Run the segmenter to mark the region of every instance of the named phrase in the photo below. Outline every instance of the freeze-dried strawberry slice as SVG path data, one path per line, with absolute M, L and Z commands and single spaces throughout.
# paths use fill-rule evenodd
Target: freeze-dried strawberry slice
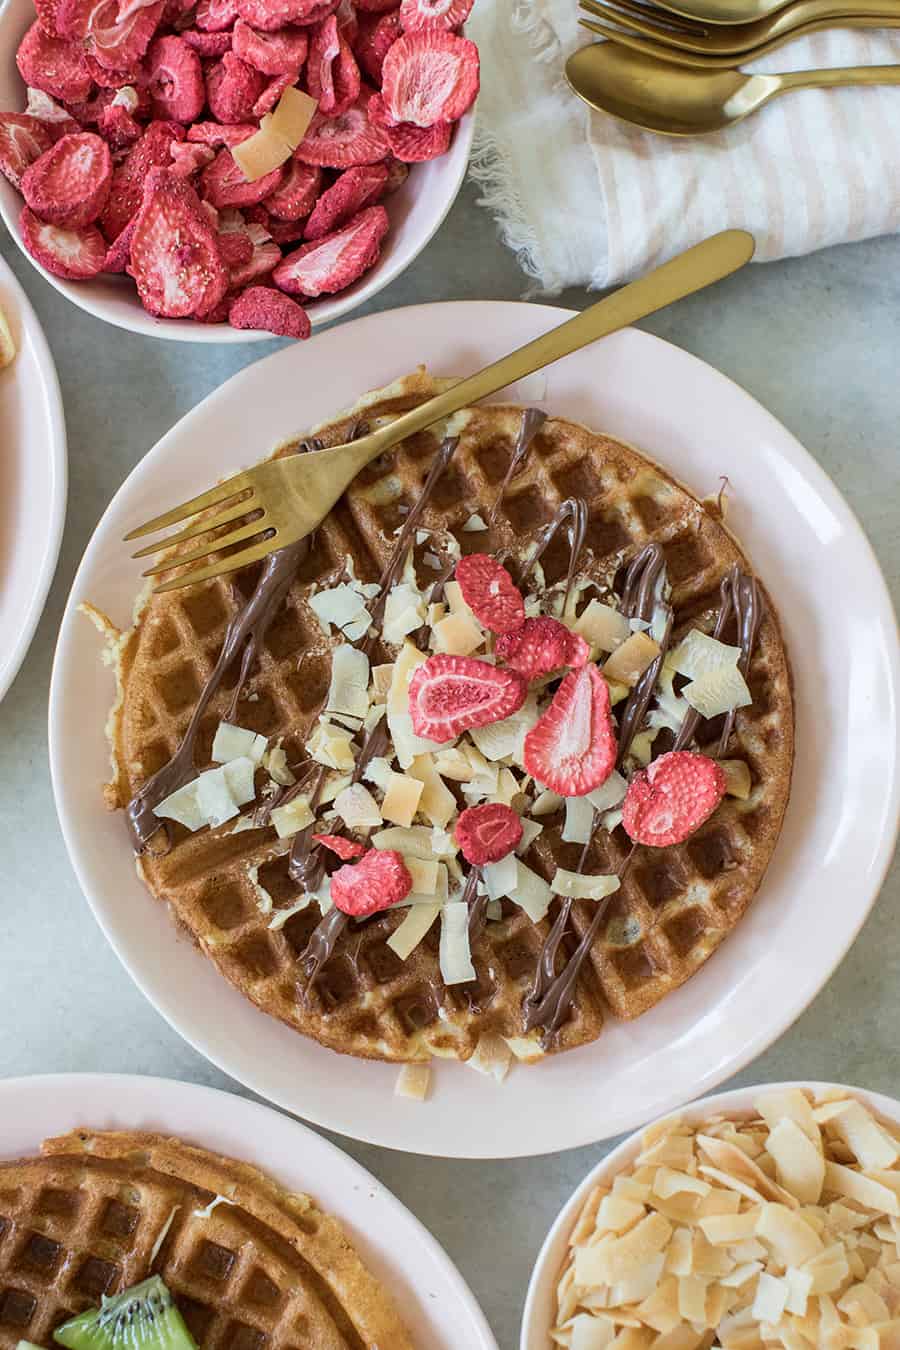
M 217 208 L 252 205 L 263 200 L 279 185 L 284 175 L 284 167 L 279 167 L 253 182 L 247 181 L 241 168 L 235 161 L 230 149 L 226 147 L 219 151 L 214 160 L 202 173 L 200 183 L 201 193 Z
M 307 58 L 309 39 L 306 29 L 289 27 L 270 33 L 258 33 L 244 20 L 239 18 L 234 26 L 233 39 L 233 51 L 243 60 L 265 75 L 273 76 L 293 73 L 297 77 Z
M 384 163 L 348 169 L 318 198 L 304 229 L 304 239 L 315 240 L 323 237 L 359 211 L 377 200 L 384 190 L 388 177 L 388 171 Z M 276 211 L 279 216 L 285 213 Z
M 314 205 L 321 189 L 322 171 L 316 166 L 304 164 L 294 159 L 288 162 L 284 178 L 275 191 L 265 199 L 265 207 L 271 214 L 279 219 L 289 221 L 297 220 L 308 216 Z
M 502 634 L 514 631 L 523 624 L 525 617 L 524 602 L 507 569 L 488 554 L 474 553 L 460 559 L 456 566 L 455 579 L 459 585 L 463 598 L 481 624 L 493 632 Z
M 37 119 L 26 114 L 0 113 L 0 172 L 18 189 L 26 168 L 51 147 L 53 140 L 46 127 Z
M 253 116 L 260 119 L 267 113 L 272 111 L 280 100 L 285 89 L 295 84 L 298 77 L 294 72 L 273 77 L 265 87 L 253 106 Z
M 312 839 L 335 854 L 344 861 L 350 860 L 362 856 L 366 851 L 365 845 L 357 841 L 350 840 L 342 836 L 329 834 L 313 834 Z
M 197 29 L 186 29 L 181 32 L 180 37 L 203 59 L 214 59 L 219 58 L 232 48 L 232 34 L 228 32 L 204 32 Z
M 357 37 L 353 46 L 358 63 L 371 80 L 377 84 L 381 83 L 383 62 L 388 50 L 400 35 L 401 29 L 398 10 L 391 10 L 381 15 L 365 15 L 360 23 Z
M 29 86 L 27 93 L 27 103 L 24 111 L 27 116 L 33 117 L 42 123 L 48 133 L 54 141 L 63 135 L 76 133 L 83 129 L 81 122 L 72 115 L 74 109 L 68 109 L 43 91 Z
M 342 35 L 353 48 L 359 28 L 359 20 L 353 0 L 339 0 L 335 13 L 340 31 Z
M 218 122 L 228 124 L 238 123 L 251 119 L 254 115 L 254 105 L 265 87 L 266 81 L 259 71 L 232 52 L 227 53 L 207 71 L 206 90 L 210 110 Z
M 193 123 L 199 116 L 207 99 L 200 57 L 180 36 L 168 35 L 156 39 L 148 50 L 146 79 L 151 97 L 154 117 L 173 119 L 185 124 Z
M 474 0 L 402 0 L 399 11 L 400 22 L 405 31 L 414 31 L 421 28 L 434 27 L 450 30 L 458 29 L 468 17 L 473 7 Z
M 70 280 L 83 280 L 96 276 L 103 268 L 106 255 L 106 244 L 98 229 L 92 224 L 76 230 L 67 230 L 40 220 L 26 205 L 20 216 L 19 225 L 22 241 L 29 254 L 46 270 L 59 277 Z
M 227 289 L 230 277 L 218 253 L 215 232 L 201 208 L 199 198 L 189 184 L 172 173 L 157 169 L 149 174 L 131 245 L 130 273 L 134 276 L 142 302 L 149 312 L 166 317 L 186 317 L 203 314 L 217 304 Z
M 107 251 L 102 271 L 110 273 L 123 273 L 129 268 L 131 240 L 133 236 L 137 218 L 135 217 L 125 228 L 111 245 Z
M 345 864 L 331 875 L 331 898 L 336 908 L 353 917 L 363 918 L 391 907 L 406 898 L 412 889 L 412 879 L 401 854 L 392 850 L 369 849 L 358 862 Z
M 477 46 L 469 40 L 437 28 L 429 27 L 405 34 L 392 45 L 385 58 L 382 70 L 382 94 L 389 111 L 397 122 L 408 122 L 420 127 L 430 127 L 439 122 L 452 122 L 460 118 L 474 102 L 479 89 L 479 59 Z
M 53 37 L 60 36 L 57 24 L 57 15 L 59 0 L 34 0 L 34 5 L 37 16 L 37 20 L 44 32 Z
M 111 242 L 117 239 L 123 229 L 135 215 L 141 204 L 145 179 L 152 168 L 170 166 L 170 145 L 184 136 L 183 128 L 177 123 L 157 121 L 149 124 L 141 138 L 132 149 L 124 161 L 115 168 L 107 200 L 99 219 L 100 226 L 107 240 Z
M 142 58 L 161 21 L 165 0 L 156 0 L 152 4 L 129 11 L 126 17 L 120 17 L 118 0 L 60 0 L 57 21 L 60 32 L 82 42 L 86 51 L 103 66 L 112 70 L 129 69 Z
M 223 145 L 232 148 L 257 132 L 258 128 L 254 123 L 245 123 L 230 125 L 223 125 L 217 122 L 205 121 L 194 123 L 188 130 L 187 139 L 192 142 L 199 142 L 213 146 Z
M 454 831 L 454 837 L 467 861 L 475 866 L 498 861 L 513 851 L 522 840 L 523 830 L 521 819 L 509 806 L 499 803 L 488 803 L 464 809 L 457 820 Z
M 673 751 L 660 756 L 631 780 L 622 805 L 622 826 L 633 842 L 656 847 L 664 847 L 680 843 L 696 831 L 718 806 L 725 792 L 726 780 L 724 772 L 716 761 L 704 755 L 685 751 Z
M 96 220 L 108 196 L 113 172 L 112 159 L 108 145 L 102 138 L 89 131 L 63 137 L 27 169 L 22 178 L 21 189 L 27 205 L 42 219 L 52 224 L 76 230 Z
M 25 83 L 67 103 L 76 103 L 88 98 L 92 81 L 82 53 L 77 45 L 66 38 L 51 38 L 36 21 L 28 30 L 17 51 L 16 64 Z
M 272 239 L 279 245 L 286 245 L 301 240 L 303 236 L 303 221 L 282 221 L 272 217 L 267 228 Z M 280 260 L 281 254 L 279 249 L 279 257 L 275 260 L 277 264 Z
M 321 239 L 305 244 L 287 256 L 275 270 L 273 279 L 280 288 L 292 294 L 313 297 L 342 290 L 354 282 L 378 260 L 380 243 L 389 226 L 387 214 L 380 205 L 363 210 L 338 231 Z
M 398 159 L 408 163 L 424 162 L 442 156 L 449 148 L 452 136 L 453 124 L 448 122 L 440 122 L 429 128 L 421 128 L 409 123 L 386 127 L 385 132 L 394 155 Z
M 365 13 L 381 13 L 397 7 L 397 0 L 353 0 L 358 10 Z
M 409 709 L 415 734 L 440 743 L 451 740 L 467 729 L 484 726 L 505 719 L 521 707 L 527 694 L 527 682 L 518 672 L 502 669 L 475 658 L 436 653 L 416 669 L 409 686 Z
M 348 42 L 339 31 L 336 17 L 332 14 L 314 29 L 308 56 L 306 78 L 309 94 L 317 100 L 319 112 L 330 117 L 336 117 L 345 112 L 355 103 L 360 93 L 361 83 L 359 68 Z
M 332 0 L 325 6 L 318 0 L 237 0 L 237 8 L 241 18 L 257 30 L 272 32 L 290 25 L 316 22 L 336 8 L 337 0 Z
M 311 332 L 311 323 L 305 311 L 298 303 L 282 293 L 265 286 L 248 287 L 231 305 L 228 315 L 229 321 L 234 328 L 266 331 L 275 335 L 300 340 L 308 339 Z
M 221 259 L 230 272 L 234 269 L 245 266 L 252 259 L 253 251 L 253 245 L 248 235 L 244 231 L 217 232 L 217 246 Z
M 585 664 L 591 652 L 583 636 L 574 633 L 558 620 L 549 616 L 525 618 L 520 628 L 498 637 L 495 648 L 496 658 L 522 674 L 531 681 L 565 666 L 577 668 Z
M 238 16 L 238 7 L 234 0 L 200 0 L 195 13 L 195 20 L 197 27 L 206 32 L 218 32 L 228 30 L 232 28 Z
M 173 141 L 170 146 L 171 164 L 172 171 L 178 176 L 184 178 L 189 178 L 212 162 L 215 157 L 215 153 L 211 147 L 197 142 L 181 142 Z
M 609 776 L 615 765 L 617 749 L 611 716 L 608 685 L 595 664 L 588 664 L 566 676 L 548 708 L 524 739 L 524 767 L 538 782 L 563 796 L 583 796 L 600 786 Z
M 296 157 L 306 163 L 317 164 L 324 167 L 341 168 L 374 163 L 384 159 L 390 152 L 390 146 L 384 131 L 370 122 L 366 109 L 373 92 L 364 89 L 355 105 L 341 115 L 333 118 L 316 113 L 304 138 L 295 152 Z
M 102 89 L 116 91 L 125 86 L 135 87 L 139 84 L 143 85 L 143 71 L 139 62 L 130 68 L 107 68 L 97 61 L 95 57 L 86 52 L 84 58 L 89 72 L 94 82 L 99 85 Z M 149 96 L 145 96 L 145 102 L 149 109 Z
M 268 276 L 279 263 L 281 259 L 281 249 L 270 233 L 261 225 L 250 223 L 245 228 L 253 246 L 252 258 L 245 264 L 231 271 L 231 287 L 237 289 Z
M 130 148 L 139 140 L 143 133 L 143 128 L 122 105 L 111 104 L 101 112 L 97 122 L 97 129 L 112 151 L 117 152 Z

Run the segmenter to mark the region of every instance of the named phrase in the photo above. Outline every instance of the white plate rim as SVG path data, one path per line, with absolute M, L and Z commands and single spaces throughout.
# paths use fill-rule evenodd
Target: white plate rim
M 548 1334 L 534 1321 L 540 1314 L 538 1305 L 550 1291 L 543 1286 L 551 1281 L 550 1270 L 555 1271 L 551 1287 L 555 1288 L 555 1272 L 559 1269 L 558 1250 L 570 1232 L 591 1190 L 605 1177 L 622 1168 L 638 1150 L 638 1142 L 645 1126 L 617 1143 L 601 1160 L 591 1168 L 563 1205 L 550 1227 L 534 1263 L 523 1308 L 520 1336 L 520 1350 L 552 1350 Z M 799 1089 L 817 1094 L 837 1089 L 860 1098 L 886 1119 L 900 1120 L 900 1102 L 883 1094 L 856 1086 L 811 1080 L 793 1080 L 782 1082 L 767 1082 L 731 1089 L 692 1101 L 679 1110 L 665 1112 L 650 1124 L 656 1124 L 672 1115 L 692 1122 L 714 1112 L 742 1112 L 748 1108 L 756 1097 L 766 1093 Z
M 386 1246 L 377 1223 L 369 1222 L 363 1231 L 349 1209 L 351 1196 L 371 1205 L 371 1219 L 381 1221 L 394 1234 L 412 1239 L 401 1249 L 408 1262 L 392 1261 L 388 1283 L 402 1315 L 413 1288 L 412 1276 L 404 1280 L 400 1269 L 417 1263 L 420 1251 L 444 1286 L 440 1296 L 459 1317 L 465 1316 L 472 1350 L 499 1350 L 486 1318 L 461 1273 L 434 1235 L 377 1177 L 331 1142 L 294 1118 L 267 1105 L 206 1085 L 150 1076 L 95 1073 L 61 1073 L 0 1080 L 0 1159 L 26 1155 L 5 1143 L 15 1129 L 21 1134 L 29 1112 L 40 1110 L 38 1099 L 48 1097 L 48 1110 L 59 1111 L 59 1126 L 34 1138 L 31 1151 L 37 1152 L 42 1138 L 95 1122 L 82 1113 L 89 1098 L 98 1118 L 114 1115 L 114 1123 L 101 1127 L 157 1129 L 252 1163 L 318 1201 L 325 1176 L 338 1177 L 347 1197 L 348 1210 L 340 1211 L 331 1200 L 322 1207 L 354 1230 L 354 1245 L 377 1250 L 381 1263 L 387 1263 Z M 257 1139 L 277 1135 L 277 1157 L 271 1157 Z M 205 1138 L 189 1121 L 199 1116 L 209 1116 L 209 1133 Z M 418 1299 L 423 1322 L 426 1298 L 421 1292 Z M 124 1094 L 128 1099 L 125 1109 L 115 1104 Z M 289 1137 L 294 1144 L 293 1154 L 286 1149 Z M 441 1350 L 451 1350 L 451 1341 L 445 1340 Z M 7 1114 L 6 1102 L 16 1108 Z
M 328 1103 L 294 1100 L 275 1089 L 256 1063 L 238 1068 L 220 1048 L 211 1049 L 209 1034 L 201 1034 L 177 1015 L 146 969 L 136 969 L 138 958 L 90 888 L 62 787 L 61 730 L 56 719 L 61 712 L 63 677 L 74 602 L 90 560 L 90 544 L 74 584 L 60 632 L 51 686 L 50 715 L 51 770 L 61 826 L 76 874 L 97 920 L 128 971 L 152 1004 L 191 1045 L 225 1072 L 268 1099 L 319 1124 L 363 1140 L 399 1149 L 445 1156 L 478 1158 L 528 1156 L 576 1147 L 620 1134 L 716 1085 L 745 1066 L 784 1033 L 815 997 L 849 949 L 876 899 L 889 864 L 900 820 L 900 783 L 895 766 L 883 814 L 887 821 L 868 870 L 866 894 L 813 979 L 791 990 L 793 1000 L 746 1038 L 741 1047 L 698 1073 L 694 1082 L 659 1093 L 651 1110 L 621 1114 L 602 1124 L 566 1119 L 564 1138 L 550 1129 L 527 1125 L 528 1137 L 506 1140 L 501 1149 L 496 1138 L 467 1139 L 464 1145 L 448 1131 L 404 1129 L 402 1137 L 393 1137 L 360 1122 L 358 1113 L 339 1113 Z M 891 602 L 874 553 L 851 510 L 827 475 L 788 431 L 744 390 L 701 360 L 641 330 L 629 329 L 605 341 L 637 344 L 644 356 L 654 352 L 715 383 L 775 432 L 788 457 L 829 509 L 837 514 L 865 560 L 872 588 L 869 599 L 881 622 L 893 632 L 893 643 L 886 655 L 891 698 L 888 712 L 895 726 L 900 685 L 900 646 Z M 531 315 L 539 332 L 573 313 L 556 307 L 502 301 L 442 302 L 366 316 L 318 338 L 319 343 L 345 341 L 351 329 L 370 337 L 369 330 L 400 323 L 418 332 L 439 333 L 449 311 L 456 311 L 471 333 L 479 334 L 493 312 L 508 311 L 524 332 Z M 163 437 L 119 489 L 99 525 L 98 532 L 158 456 L 164 455 L 168 444 L 196 426 L 220 391 L 214 391 Z M 285 359 L 287 348 L 240 372 L 227 383 L 235 391 L 253 382 L 261 366 Z M 587 1052 L 583 1050 L 547 1060 L 543 1066 L 518 1072 L 532 1074 L 536 1085 L 547 1066 Z M 437 1074 L 463 1069 L 436 1061 Z M 703 978 L 700 971 L 686 988 Z M 746 929 L 753 906 L 741 925 Z
M 16 676 L 27 654 L 42 614 L 57 565 L 65 522 L 68 484 L 67 441 L 61 389 L 52 353 L 37 315 L 21 284 L 4 258 L 0 257 L 0 283 L 15 296 L 19 322 L 35 352 L 37 371 L 43 385 L 43 403 L 49 416 L 46 450 L 48 460 L 51 494 L 46 517 L 46 538 L 39 568 L 11 648 L 0 661 L 0 701 L 4 697 Z M 15 377 L 15 368 L 23 355 L 19 352 L 5 374 Z

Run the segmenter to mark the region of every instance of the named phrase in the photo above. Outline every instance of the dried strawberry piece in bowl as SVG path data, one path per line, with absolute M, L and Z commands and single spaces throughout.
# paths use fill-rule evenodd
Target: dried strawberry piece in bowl
M 615 767 L 617 747 L 610 711 L 609 688 L 596 665 L 589 663 L 565 677 L 548 708 L 525 737 L 523 759 L 526 770 L 539 783 L 565 797 L 584 796 L 605 782 Z
M 266 83 L 265 77 L 256 69 L 231 51 L 227 53 L 208 70 L 206 77 L 206 96 L 212 116 L 219 122 L 229 124 L 247 121 L 254 116 L 254 105 L 265 87 Z
M 112 70 L 119 70 L 132 67 L 143 57 L 161 21 L 166 0 L 156 0 L 151 5 L 119 6 L 119 0 L 60 0 L 57 16 L 57 25 L 61 34 L 79 41 L 87 52 L 102 66 Z
M 107 240 L 112 244 L 140 209 L 146 177 L 154 167 L 169 167 L 171 160 L 170 147 L 173 142 L 184 138 L 184 130 L 177 122 L 157 121 L 149 124 L 141 137 L 123 161 L 114 170 L 108 198 L 99 219 L 100 226 Z
M 231 305 L 228 312 L 228 320 L 234 328 L 266 331 L 279 336 L 301 340 L 307 339 L 311 332 L 311 323 L 304 309 L 287 295 L 265 286 L 254 286 L 246 289 Z
M 293 73 L 297 77 L 306 61 L 309 44 L 307 29 L 286 27 L 269 33 L 257 32 L 243 19 L 238 18 L 233 31 L 233 51 L 243 60 L 265 75 L 273 76 Z
M 157 38 L 150 47 L 147 59 L 148 68 L 145 76 L 151 97 L 154 117 L 169 118 L 182 123 L 192 123 L 201 115 L 206 99 L 206 93 L 200 57 L 180 36 L 171 35 Z
M 102 138 L 90 132 L 64 136 L 27 169 L 22 178 L 21 189 L 27 204 L 42 220 L 71 229 L 78 229 L 95 221 L 101 212 L 109 192 L 113 173 L 112 159 L 108 145 Z
M 215 232 L 195 192 L 186 181 L 169 172 L 156 168 L 148 177 L 131 244 L 129 269 L 137 284 L 142 302 L 150 313 L 166 317 L 201 317 L 221 300 L 229 286 L 229 274 L 218 252 Z
M 457 121 L 475 101 L 479 87 L 479 58 L 477 46 L 469 40 L 437 28 L 429 27 L 405 34 L 391 46 L 385 57 L 382 69 L 382 96 L 393 121 L 428 128 L 439 122 Z
M 331 897 L 335 907 L 352 917 L 363 918 L 390 908 L 405 899 L 412 889 L 412 879 L 401 854 L 393 850 L 369 849 L 358 862 L 345 864 L 331 875 Z
M 726 780 L 724 771 L 716 761 L 699 753 L 684 751 L 672 751 L 660 756 L 631 780 L 622 805 L 622 826 L 634 842 L 654 847 L 664 847 L 681 843 L 697 830 L 717 807 L 725 794 Z
M 356 101 L 360 94 L 361 82 L 359 68 L 346 38 L 340 33 L 336 17 L 331 15 L 320 23 L 314 31 L 309 51 L 306 74 L 307 85 L 310 95 L 317 101 L 319 112 L 329 117 L 335 117 L 347 111 Z
M 240 207 L 253 205 L 262 201 L 279 186 L 284 175 L 284 170 L 281 166 L 253 181 L 247 181 L 242 170 L 235 160 L 230 149 L 226 147 L 219 151 L 215 159 L 202 172 L 200 182 L 202 195 L 213 205 L 218 208 L 231 206 Z
M 474 0 L 402 0 L 399 10 L 399 20 L 404 31 L 414 31 L 421 28 L 434 27 L 447 30 L 455 30 L 462 26 L 473 8 Z
M 36 21 L 28 30 L 17 51 L 16 62 L 20 74 L 25 83 L 67 103 L 77 103 L 88 98 L 91 89 L 92 79 L 81 50 L 77 44 L 62 37 L 50 37 Z
M 47 128 L 36 118 L 26 114 L 0 113 L 0 170 L 16 189 L 20 186 L 22 176 L 29 166 L 51 147 L 53 140 Z
M 399 160 L 409 163 L 426 162 L 441 156 L 448 151 L 452 137 L 453 124 L 446 122 L 440 122 L 429 128 L 420 128 L 410 123 L 405 123 L 394 126 L 387 126 L 385 130 L 393 155 Z
M 42 221 L 26 205 L 21 213 L 19 224 L 22 241 L 29 254 L 43 267 L 54 275 L 67 280 L 83 280 L 92 278 L 103 270 L 107 251 L 105 240 L 95 225 L 89 225 L 73 231 Z
M 391 10 L 381 15 L 364 15 L 359 25 L 357 36 L 353 44 L 353 50 L 359 65 L 372 81 L 381 85 L 383 63 L 387 52 L 402 33 L 398 10 Z
M 306 163 L 335 168 L 343 168 L 379 162 L 391 153 L 389 142 L 383 130 L 372 123 L 367 112 L 369 102 L 373 96 L 373 91 L 363 88 L 358 100 L 349 110 L 331 119 L 317 112 L 295 153 L 297 158 Z
M 386 165 L 380 163 L 375 165 L 354 167 L 345 171 L 318 198 L 306 224 L 303 237 L 308 240 L 319 239 L 378 199 L 385 190 L 388 180 L 388 170 Z
M 429 657 L 416 670 L 409 684 L 409 707 L 414 733 L 440 744 L 451 740 L 465 730 L 485 726 L 509 717 L 521 707 L 527 695 L 527 682 L 517 672 L 501 669 L 479 659 L 440 653 Z
M 341 291 L 354 282 L 377 261 L 380 251 L 380 243 L 388 229 L 389 221 L 383 207 L 375 206 L 362 211 L 339 230 L 318 240 L 303 245 L 286 256 L 273 275 L 275 284 L 289 293 L 313 298 L 323 294 Z

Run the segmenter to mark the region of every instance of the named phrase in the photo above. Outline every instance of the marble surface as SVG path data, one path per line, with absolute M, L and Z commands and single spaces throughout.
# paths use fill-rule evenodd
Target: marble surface
M 40 279 L 4 234 L 0 246 L 35 303 L 57 362 L 66 406 L 70 462 L 69 508 L 61 559 L 44 617 L 24 667 L 0 708 L 0 851 L 6 875 L 0 910 L 0 1075 L 93 1070 L 155 1074 L 242 1090 L 180 1041 L 131 983 L 91 918 L 72 873 L 56 823 L 47 764 L 46 703 L 55 635 L 75 566 L 104 507 L 132 466 L 179 417 L 241 367 L 267 354 L 269 345 L 198 348 L 140 338 L 106 327 L 68 304 Z M 646 327 L 710 362 L 748 389 L 793 431 L 831 474 L 861 520 L 878 554 L 896 602 L 900 591 L 900 381 L 900 238 L 833 249 L 812 257 L 753 268 L 647 322 Z M 522 1300 L 534 1257 L 559 1206 L 608 1146 L 601 1145 L 534 1160 L 472 1163 L 411 1158 L 385 1150 L 338 1140 L 404 1200 L 445 1245 L 474 1289 L 504 1350 L 517 1347 Z M 795 1076 L 840 1080 L 899 1095 L 900 1047 L 896 1034 L 900 972 L 900 870 L 895 863 L 872 916 L 841 968 L 794 1027 L 736 1081 L 768 1081 Z M 438 236 L 415 265 L 372 305 L 379 309 L 436 299 L 521 298 L 525 278 L 467 188 Z M 558 302 L 580 308 L 589 301 L 585 292 L 569 292 Z

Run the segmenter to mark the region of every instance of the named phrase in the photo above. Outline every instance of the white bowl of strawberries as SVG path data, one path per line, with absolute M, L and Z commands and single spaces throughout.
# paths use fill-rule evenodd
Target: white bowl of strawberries
M 15 240 L 48 281 L 82 309 L 117 326 L 148 335 L 197 342 L 240 342 L 278 336 L 301 338 L 370 299 L 409 265 L 437 231 L 462 185 L 471 146 L 479 72 L 477 48 L 459 32 L 473 0 L 10 0 L 0 14 L 0 213 Z

